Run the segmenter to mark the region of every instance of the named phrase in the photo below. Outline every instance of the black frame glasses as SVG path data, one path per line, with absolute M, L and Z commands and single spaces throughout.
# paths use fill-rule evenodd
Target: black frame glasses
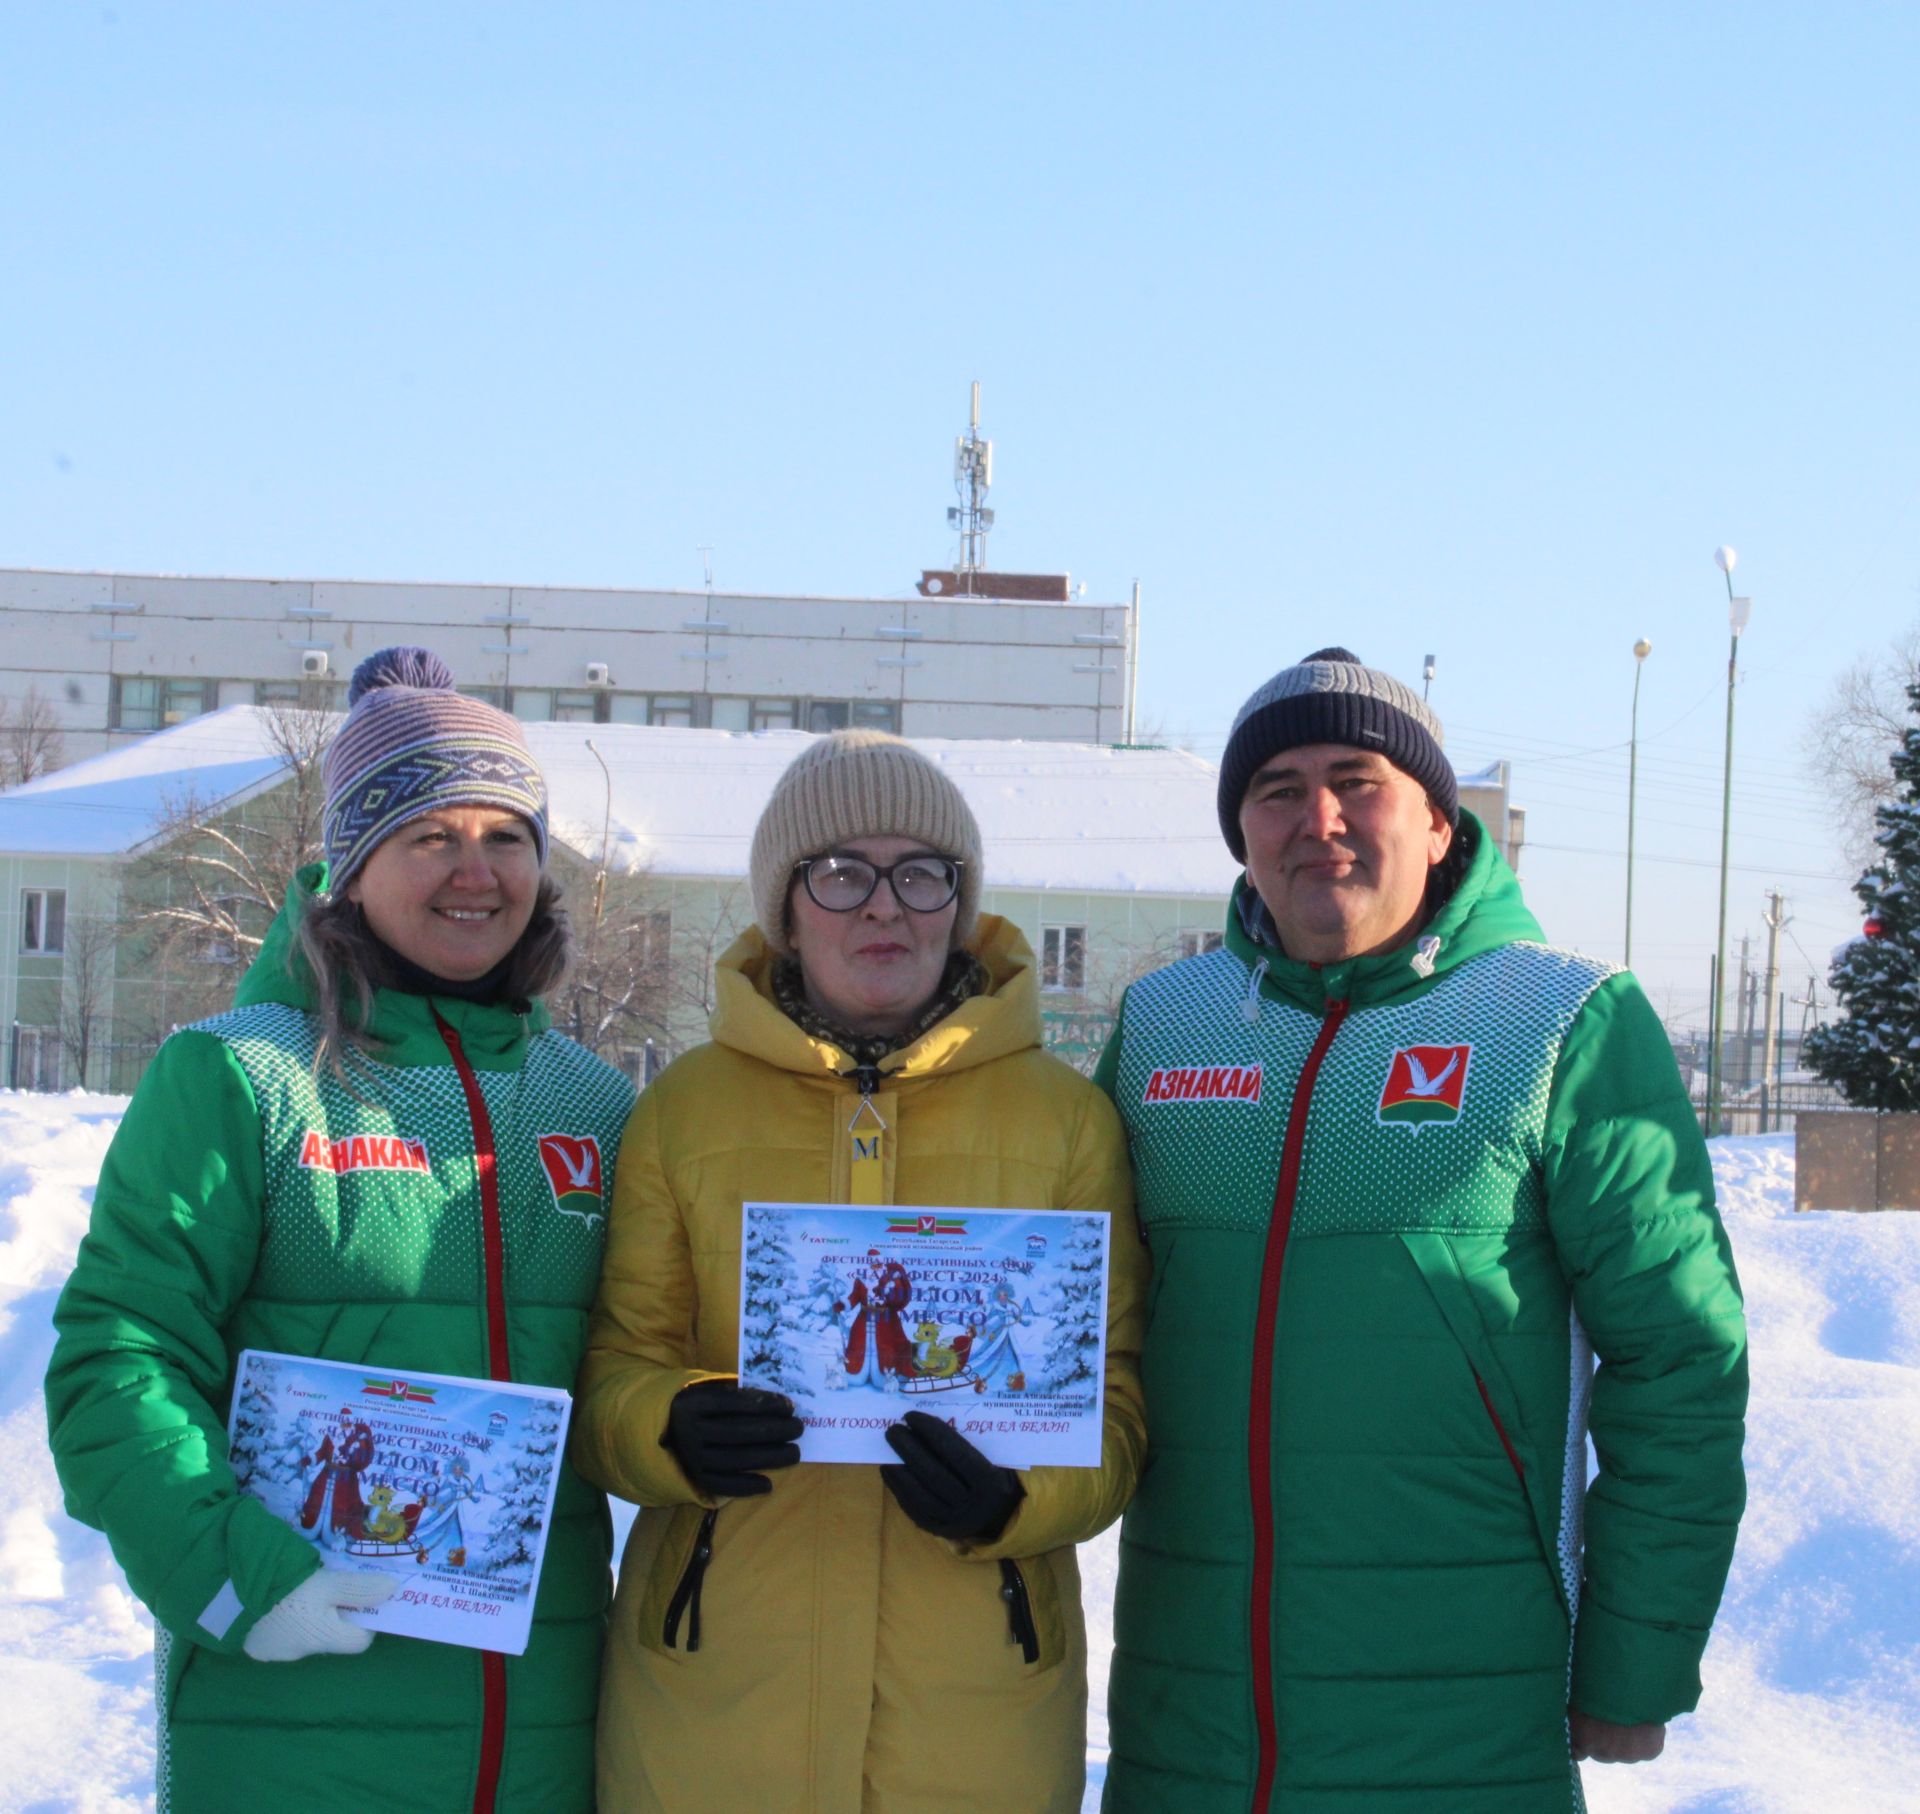
M 888 882 L 896 900 L 904 909 L 923 914 L 939 913 L 957 897 L 964 867 L 963 861 L 928 852 L 912 853 L 889 865 L 879 865 L 856 855 L 831 852 L 797 862 L 793 873 L 801 877 L 809 898 L 825 912 L 855 912 L 870 900 L 883 879 Z M 860 871 L 867 871 L 868 883 L 857 899 L 836 902 L 823 899 L 815 884 L 815 868 L 821 865 L 834 865 L 851 878 Z M 947 872 L 945 890 L 937 900 L 920 900 L 909 897 L 923 892 L 911 879 L 916 868 L 927 873 L 930 881 L 941 868 Z M 899 875 L 902 871 L 909 872 L 904 891 Z

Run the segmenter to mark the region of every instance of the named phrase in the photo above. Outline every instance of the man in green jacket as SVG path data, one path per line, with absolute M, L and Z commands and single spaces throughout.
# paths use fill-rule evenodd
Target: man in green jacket
M 1126 1120 L 1154 1271 L 1144 1363 L 1150 1463 L 1122 1530 L 1106 1807 L 1121 1814 L 1556 1814 L 1583 1806 L 1576 1759 L 1637 1762 L 1658 1755 L 1667 1720 L 1697 1704 L 1700 1658 L 1724 1583 L 1741 1508 L 1746 1361 L 1740 1294 L 1700 1135 L 1659 1022 L 1631 975 L 1547 946 L 1493 840 L 1460 806 L 1437 719 L 1410 689 L 1334 647 L 1277 674 L 1241 708 L 1221 763 L 1220 827 L 1248 874 L 1235 890 L 1223 946 L 1132 985 L 1098 1075 Z

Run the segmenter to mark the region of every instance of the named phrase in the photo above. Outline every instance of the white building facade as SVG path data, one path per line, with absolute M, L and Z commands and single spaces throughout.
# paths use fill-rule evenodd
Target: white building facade
M 393 643 L 424 643 L 448 661 L 460 686 L 529 720 L 814 732 L 861 724 L 917 738 L 988 738 L 1109 744 L 1126 741 L 1132 638 L 1129 606 L 921 595 L 875 598 L 297 579 L 254 579 L 0 568 L 0 697 L 16 708 L 31 692 L 50 706 L 69 763 L 224 706 L 293 699 L 338 706 L 355 663 Z

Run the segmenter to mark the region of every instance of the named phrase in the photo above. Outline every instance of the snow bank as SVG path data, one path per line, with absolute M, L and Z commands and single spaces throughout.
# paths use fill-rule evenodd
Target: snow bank
M 1665 1758 L 1637 1770 L 1587 1768 L 1592 1814 L 1881 1814 L 1920 1807 L 1920 1216 L 1793 1215 L 1791 1136 L 1715 1141 L 1715 1168 L 1748 1299 L 1754 1343 L 1750 1505 L 1724 1611 L 1706 1660 L 1702 1712 L 1675 1724 Z M 151 1623 L 126 1591 L 102 1539 L 65 1518 L 45 1448 L 40 1380 L 51 1345 L 51 1306 L 84 1227 L 94 1178 L 124 1099 L 0 1093 L 0 1477 L 11 1483 L 0 1516 L 0 1814 L 128 1814 L 151 1807 Z M 1094 1653 L 1090 1755 L 1097 1778 L 1105 1757 L 1104 1693 L 1115 1551 L 1112 1535 L 1083 1552 Z

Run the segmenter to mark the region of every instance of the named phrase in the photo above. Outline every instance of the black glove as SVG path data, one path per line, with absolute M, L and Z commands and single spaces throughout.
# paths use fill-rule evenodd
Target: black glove
M 990 1542 L 998 1538 L 1025 1492 L 1017 1473 L 991 1463 L 971 1442 L 942 1420 L 916 1409 L 887 1429 L 884 1436 L 903 1464 L 882 1467 L 882 1479 L 911 1521 L 930 1534 L 954 1540 Z
M 772 1483 L 761 1470 L 793 1466 L 801 1459 L 797 1443 L 804 1429 L 787 1397 L 761 1389 L 741 1387 L 729 1380 L 707 1380 L 682 1389 L 673 1399 L 663 1444 L 675 1454 L 690 1481 L 703 1496 L 736 1498 L 768 1493 Z

